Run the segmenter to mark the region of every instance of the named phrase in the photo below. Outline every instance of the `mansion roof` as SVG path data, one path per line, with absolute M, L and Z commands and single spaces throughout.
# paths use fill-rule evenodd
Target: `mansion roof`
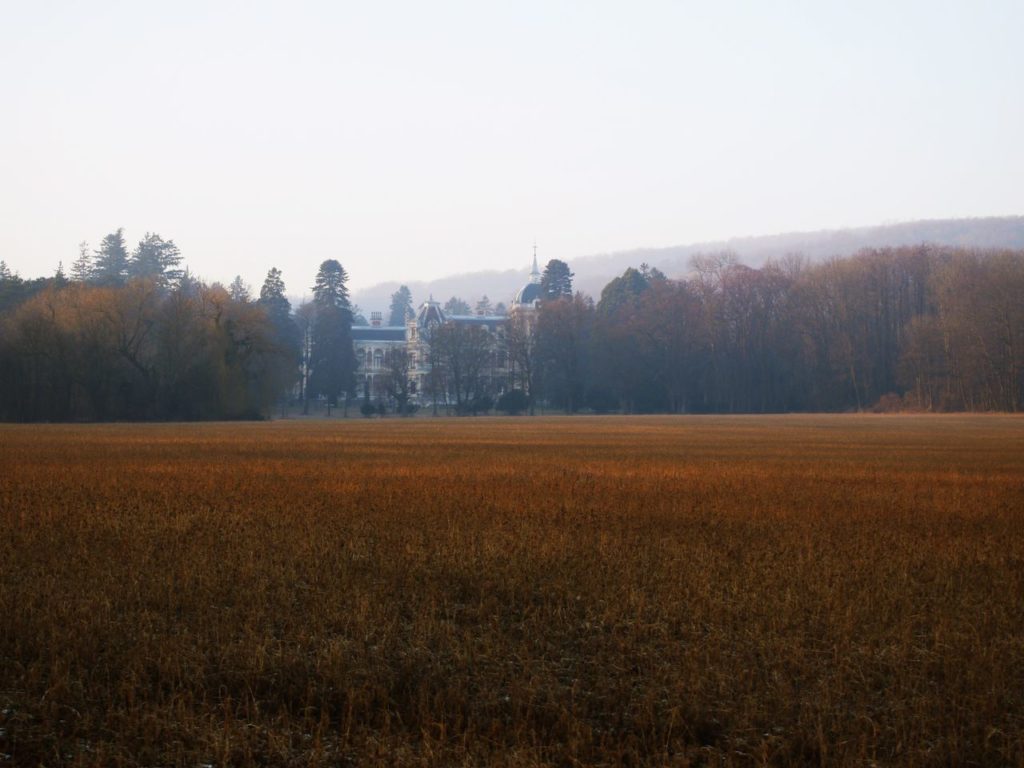
M 381 341 L 404 342 L 406 339 L 406 328 L 403 326 L 353 326 L 351 330 L 353 341 L 359 342 L 376 341 Z
M 377 342 L 405 342 L 407 338 L 407 330 L 405 326 L 383 326 L 361 325 L 352 327 L 351 331 L 353 341 L 358 343 Z M 493 333 L 507 320 L 507 316 L 450 315 L 437 308 L 436 313 L 430 318 L 442 323 L 449 322 L 456 324 L 475 325 L 484 327 Z
M 485 328 L 492 333 L 497 333 L 509 317 L 505 315 L 449 314 L 441 304 L 432 297 L 420 305 L 416 313 L 415 325 L 420 329 L 450 323 L 461 325 L 475 325 Z M 353 341 L 364 344 L 378 342 L 406 342 L 409 338 L 407 326 L 359 325 L 351 328 Z M 516 294 L 512 304 L 512 312 L 535 309 L 541 296 L 541 274 L 538 268 L 535 249 L 533 263 L 529 281 Z M 380 317 L 380 313 L 374 313 L 376 319 Z
M 504 315 L 490 315 L 486 316 L 478 315 L 445 315 L 446 319 L 450 322 L 458 324 L 472 324 L 486 326 L 489 330 L 493 330 L 503 324 L 508 318 Z

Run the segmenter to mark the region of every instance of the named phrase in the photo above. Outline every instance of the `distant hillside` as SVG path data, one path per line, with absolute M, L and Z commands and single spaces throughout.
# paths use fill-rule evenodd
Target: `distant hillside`
M 415 307 L 431 296 L 443 303 L 454 295 L 472 303 L 486 294 L 493 305 L 502 302 L 508 305 L 514 295 L 529 278 L 529 268 L 518 270 L 484 271 L 451 275 L 427 282 L 421 281 L 391 281 L 374 285 L 352 293 L 352 301 L 361 308 L 368 318 L 370 311 L 380 311 L 387 314 L 392 294 L 403 284 L 410 289 Z
M 671 277 L 680 277 L 688 273 L 690 260 L 695 254 L 731 251 L 749 266 L 760 266 L 768 260 L 797 252 L 813 260 L 849 255 L 865 248 L 893 247 L 926 243 L 971 248 L 1024 248 L 1024 216 L 929 220 L 868 227 L 735 238 L 722 241 L 658 248 L 639 249 L 573 258 L 563 256 L 575 273 L 575 284 L 578 289 L 597 297 L 604 286 L 628 267 L 646 263 L 661 270 Z M 431 295 L 442 302 L 455 295 L 472 303 L 485 293 L 493 303 L 508 302 L 528 278 L 528 267 L 522 269 L 499 271 L 495 270 L 453 275 L 426 282 L 407 282 L 417 304 Z M 388 309 L 391 295 L 401 283 L 388 281 L 357 292 L 352 298 L 365 312 Z

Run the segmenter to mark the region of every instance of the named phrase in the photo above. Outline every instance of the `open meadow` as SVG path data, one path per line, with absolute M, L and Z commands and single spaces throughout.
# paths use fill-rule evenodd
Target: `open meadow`
M 0 765 L 942 765 L 1024 765 L 1024 418 L 1009 416 L 837 416 L 347 420 L 214 424 L 0 426 Z

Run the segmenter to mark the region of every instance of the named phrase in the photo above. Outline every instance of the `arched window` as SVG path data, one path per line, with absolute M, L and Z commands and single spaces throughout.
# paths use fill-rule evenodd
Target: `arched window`
M 372 367 L 373 360 L 372 355 L 372 349 L 365 349 L 365 366 L 368 368 Z
M 376 349 L 374 352 L 374 367 L 378 368 L 383 367 L 384 355 L 382 349 Z

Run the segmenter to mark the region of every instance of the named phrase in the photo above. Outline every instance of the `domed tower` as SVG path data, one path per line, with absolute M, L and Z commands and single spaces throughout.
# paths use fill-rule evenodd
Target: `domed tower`
M 538 267 L 536 251 L 536 245 L 534 245 L 534 250 L 532 268 L 530 275 L 529 282 L 520 289 L 513 298 L 512 305 L 512 309 L 536 309 L 542 296 L 541 289 L 541 283 L 542 277 Z

